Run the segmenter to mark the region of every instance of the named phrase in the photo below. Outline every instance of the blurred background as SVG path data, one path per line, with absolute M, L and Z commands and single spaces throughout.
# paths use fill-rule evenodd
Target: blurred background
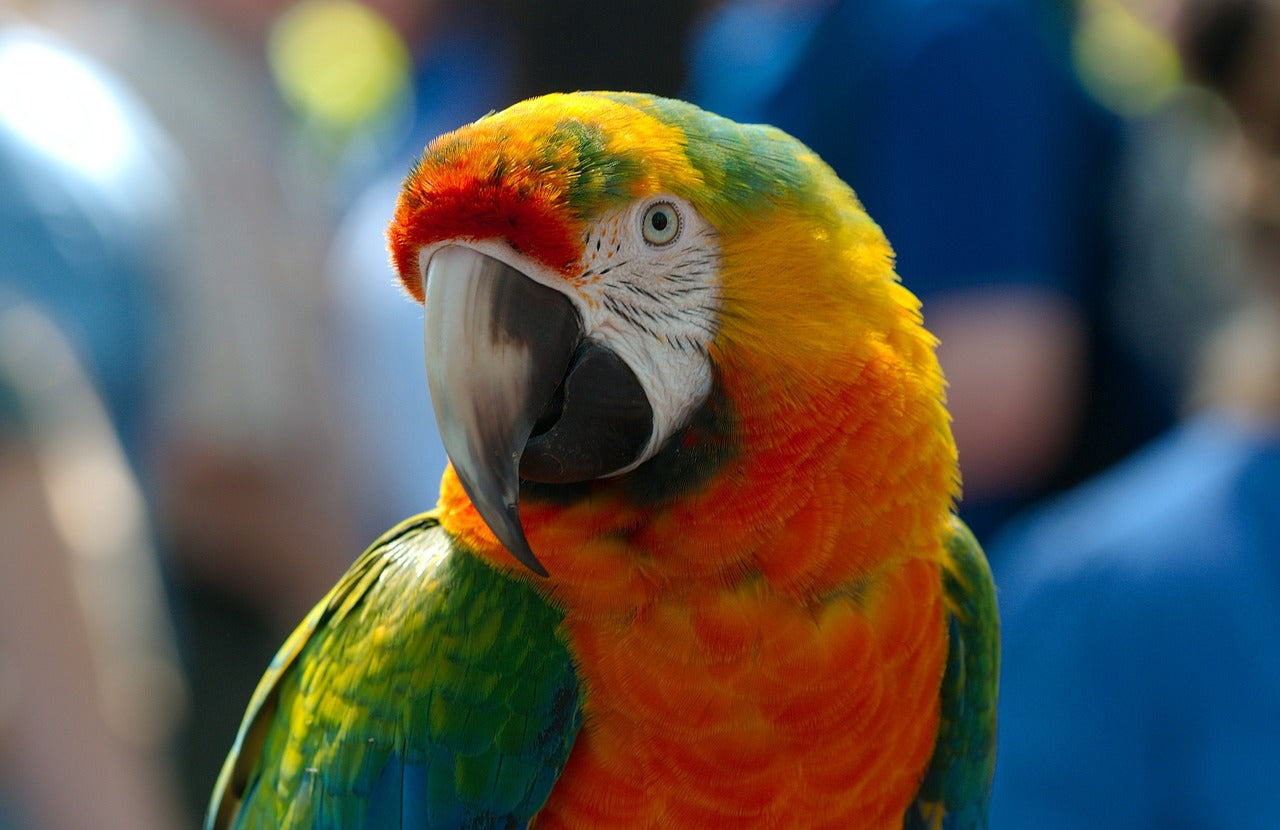
M 960 511 L 988 547 L 1000 587 L 1008 648 L 994 827 L 1274 826 L 1280 686 L 1280 209 L 1280 6 L 1276 0 L 561 0 L 9 0 L 0 3 L 0 828 L 195 828 L 253 686 L 279 643 L 364 546 L 398 519 L 432 507 L 445 457 L 434 431 L 421 354 L 421 312 L 396 286 L 382 238 L 401 178 L 428 139 L 526 96 L 555 90 L 626 89 L 682 97 L 737 120 L 773 122 L 811 145 L 851 184 L 895 246 L 902 281 L 923 299 L 926 322 L 939 337 L 966 488 Z

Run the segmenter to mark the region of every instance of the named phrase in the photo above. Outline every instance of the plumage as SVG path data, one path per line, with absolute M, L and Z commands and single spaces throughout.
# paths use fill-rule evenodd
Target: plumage
M 454 556 L 437 520 L 429 515 L 406 521 L 376 542 L 307 618 L 281 650 L 252 698 L 244 725 L 220 778 L 209 818 L 210 827 L 271 828 L 505 827 L 528 819 L 542 803 L 564 762 L 580 723 L 579 689 L 567 651 L 554 633 L 560 617 L 529 586 L 502 576 L 474 556 Z
M 406 180 L 389 235 L 393 260 L 407 288 L 450 333 L 428 339 L 428 372 L 450 458 L 437 510 L 377 542 L 283 648 L 254 698 L 211 805 L 209 827 L 512 826 L 559 827 L 983 827 L 993 761 L 998 638 L 993 587 L 980 549 L 950 510 L 960 487 L 941 374 L 916 300 L 896 280 L 889 244 L 846 185 L 807 148 L 773 128 L 736 124 L 676 101 L 619 93 L 578 93 L 528 100 L 433 141 Z M 627 437 L 626 459 L 607 451 Z

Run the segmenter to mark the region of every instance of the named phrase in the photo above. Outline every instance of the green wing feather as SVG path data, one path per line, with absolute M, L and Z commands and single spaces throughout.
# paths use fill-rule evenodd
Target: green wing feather
M 566 760 L 580 724 L 579 692 L 575 672 L 559 632 L 561 617 L 531 586 L 508 578 L 457 547 L 430 514 L 402 523 L 369 548 L 283 645 L 251 699 L 246 716 L 213 793 L 205 828 L 253 828 L 520 827 L 541 807 Z
M 949 652 L 941 690 L 941 722 L 933 756 L 917 797 L 904 822 L 905 830 L 980 830 L 987 827 L 987 809 L 995 760 L 996 714 L 999 661 L 999 625 L 995 590 L 987 560 L 973 535 L 960 520 L 953 518 L 943 572 L 949 627 Z

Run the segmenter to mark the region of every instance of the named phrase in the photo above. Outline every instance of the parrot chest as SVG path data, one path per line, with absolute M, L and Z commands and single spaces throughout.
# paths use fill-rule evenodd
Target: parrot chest
M 625 625 L 609 626 L 568 616 L 566 626 L 585 689 L 585 722 L 565 769 L 535 824 L 538 828 L 635 827 L 796 826 L 902 827 L 902 814 L 914 796 L 934 746 L 938 721 L 938 690 L 947 648 L 937 564 L 915 559 L 850 593 L 809 605 L 759 589 L 724 593 L 699 604 L 657 602 Z

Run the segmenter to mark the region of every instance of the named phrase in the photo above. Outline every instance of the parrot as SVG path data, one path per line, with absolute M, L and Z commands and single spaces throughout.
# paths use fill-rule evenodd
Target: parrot
M 994 766 L 999 638 L 994 582 L 979 544 L 955 513 L 961 482 L 934 337 L 924 327 L 920 302 L 900 283 L 890 243 L 847 184 L 804 144 L 772 126 L 740 124 L 678 100 L 637 93 L 579 92 L 535 96 L 431 140 L 404 180 L 386 238 L 402 288 L 423 306 L 427 381 L 438 431 L 449 457 L 435 509 L 397 525 L 368 548 L 287 639 L 255 691 L 212 793 L 205 828 L 983 828 Z

